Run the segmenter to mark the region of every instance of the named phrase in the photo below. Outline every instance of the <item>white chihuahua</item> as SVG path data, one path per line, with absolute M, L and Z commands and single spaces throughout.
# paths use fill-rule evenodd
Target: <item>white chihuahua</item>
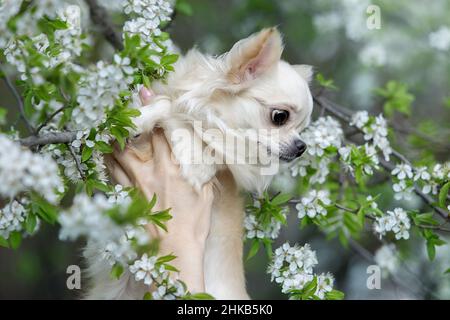
M 151 104 L 140 109 L 142 114 L 135 122 L 139 132 L 150 132 L 157 126 L 162 127 L 171 146 L 173 154 L 180 164 L 182 174 L 196 189 L 214 178 L 220 185 L 220 192 L 216 195 L 213 207 L 210 233 L 207 242 L 205 258 L 205 291 L 219 299 L 249 299 L 246 290 L 243 263 L 243 228 L 244 204 L 238 190 L 243 189 L 259 193 L 267 188 L 275 171 L 263 173 L 263 162 L 259 157 L 262 151 L 272 161 L 290 161 L 298 157 L 305 151 L 306 147 L 299 137 L 299 133 L 308 125 L 313 107 L 313 100 L 308 85 L 313 75 L 312 67 L 305 65 L 291 65 L 281 59 L 283 48 L 282 37 L 276 28 L 270 28 L 237 42 L 229 52 L 219 57 L 207 56 L 194 49 L 190 51 L 176 63 L 175 70 L 165 82 L 159 82 L 152 85 L 155 97 Z M 94 286 L 88 298 L 111 299 L 142 298 L 145 289 L 128 274 L 124 274 L 120 280 L 109 280 L 108 265 L 98 260 L 93 252 L 88 248 L 86 253 L 90 258 Z M 233 143 L 224 143 L 228 136 L 234 137 Z M 246 150 L 247 140 L 255 143 Z M 254 154 L 258 154 L 256 162 Z

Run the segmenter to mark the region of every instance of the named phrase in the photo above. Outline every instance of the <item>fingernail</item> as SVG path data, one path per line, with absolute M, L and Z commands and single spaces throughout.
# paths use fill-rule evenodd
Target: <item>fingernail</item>
M 149 102 L 149 101 L 152 97 L 153 96 L 153 92 L 149 89 L 144 87 L 142 87 L 140 91 L 140 96 L 141 100 L 144 104 Z

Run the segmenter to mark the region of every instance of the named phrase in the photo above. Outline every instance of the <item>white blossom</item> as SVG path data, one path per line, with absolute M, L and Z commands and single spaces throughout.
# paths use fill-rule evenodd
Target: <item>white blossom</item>
M 369 44 L 363 48 L 361 52 L 359 54 L 359 58 L 362 63 L 368 66 L 383 66 L 386 64 L 387 58 L 387 53 L 385 48 L 381 45 L 377 43 L 378 44 Z
M 306 216 L 313 218 L 319 215 L 325 216 L 328 213 L 324 206 L 327 206 L 331 204 L 331 200 L 329 198 L 329 192 L 326 190 L 311 190 L 303 198 L 302 196 L 301 202 L 296 205 L 296 209 L 298 210 L 298 216 L 300 219 Z
M 48 155 L 36 154 L 27 149 L 23 149 L 20 145 L 12 141 L 4 135 L 0 135 L 0 182 L 0 194 L 5 197 L 12 198 L 22 192 L 33 191 L 38 193 L 50 202 L 56 203 L 58 199 L 58 193 L 63 192 L 64 190 L 63 184 L 58 174 L 58 166 Z
M 99 243 L 108 243 L 112 240 L 120 238 L 123 233 L 120 227 L 115 224 L 104 212 L 112 208 L 113 205 L 104 195 L 98 194 L 91 198 L 87 195 L 83 193 L 75 196 L 72 206 L 67 210 L 61 213 L 59 217 L 59 222 L 61 226 L 59 237 L 62 240 L 75 240 L 81 237 L 85 237 L 90 240 Z
M 328 273 L 326 274 L 321 274 L 317 276 L 317 288 L 315 294 L 319 299 L 324 299 L 326 294 L 327 293 L 332 291 L 333 289 L 334 282 L 334 278 L 332 274 Z
M 400 208 L 396 208 L 392 211 L 389 211 L 384 215 L 380 217 L 376 217 L 374 228 L 375 232 L 379 234 L 380 238 L 390 231 L 394 233 L 397 240 L 404 238 L 405 240 L 409 239 L 409 230 L 411 226 L 410 220 L 407 213 L 404 209 Z
M 423 181 L 427 181 L 431 179 L 431 176 L 429 172 L 427 167 L 418 167 L 420 168 L 416 168 L 414 177 L 414 181 L 422 180 Z
M 393 184 L 393 191 L 395 192 L 394 197 L 396 200 L 400 200 L 404 199 L 407 200 L 411 200 L 412 197 L 413 187 L 408 185 L 405 180 L 401 180 L 396 183 Z
M 127 57 L 123 59 L 116 55 L 112 64 L 107 64 L 101 60 L 94 68 L 86 72 L 80 81 L 80 87 L 77 99 L 79 106 L 75 108 L 72 114 L 71 129 L 78 130 L 85 130 L 100 125 L 105 119 L 105 113 L 108 108 L 112 108 L 119 97 L 120 93 L 128 90 L 128 85 L 132 83 L 133 79 L 132 74 L 134 73 L 134 69 L 130 67 L 130 61 Z
M 263 238 L 271 239 L 275 239 L 278 237 L 281 227 L 281 222 L 273 217 L 272 217 L 267 225 L 263 225 L 253 213 L 247 213 L 247 214 L 244 220 L 244 227 L 246 231 L 246 238 L 251 239 L 255 238 L 260 239 L 265 239 Z M 287 210 L 287 206 L 281 211 L 281 215 L 286 219 Z
M 388 274 L 392 274 L 396 272 L 398 268 L 399 264 L 399 261 L 396 255 L 396 249 L 394 244 L 386 244 L 388 245 L 384 245 L 377 250 L 374 256 L 375 263 L 383 270 Z
M 331 147 L 340 148 L 343 137 L 343 131 L 338 121 L 328 116 L 326 117 L 321 117 L 301 133 L 301 139 L 307 144 L 307 152 L 290 166 L 292 176 L 306 176 L 308 167 L 313 168 L 315 173 L 310 177 L 310 183 L 324 183 L 329 173 L 329 165 L 331 160 L 325 153 L 325 149 Z
M 398 176 L 396 177 L 400 180 L 403 180 L 407 178 L 409 179 L 413 178 L 413 173 L 412 168 L 411 166 L 407 164 L 401 163 L 402 164 L 397 164 L 395 168 L 393 169 L 391 173 L 394 176 Z
M 158 257 L 154 256 L 149 256 L 145 253 L 141 258 L 135 261 L 129 268 L 130 272 L 134 275 L 136 281 L 143 281 L 148 286 L 155 285 L 155 289 L 151 294 L 152 299 L 157 300 L 174 300 L 185 295 L 186 289 L 182 283 L 168 272 L 163 265 L 157 266 Z
M 161 30 L 159 28 L 162 23 L 170 21 L 173 10 L 171 7 L 169 2 L 164 0 L 124 0 L 124 10 L 125 14 L 134 16 L 133 19 L 126 21 L 123 29 L 125 34 L 133 35 L 138 34 L 141 38 L 141 39 L 148 43 L 152 43 L 152 36 L 155 35 L 157 36 L 161 34 Z
M 283 293 L 287 293 L 290 289 L 302 289 L 305 284 L 313 279 L 313 267 L 318 263 L 315 252 L 311 250 L 308 244 L 302 247 L 295 245 L 292 248 L 289 243 L 285 243 L 280 247 L 275 250 L 272 262 L 268 270 L 271 275 L 271 281 L 281 284 Z
M 428 38 L 430 46 L 433 48 L 443 51 L 448 51 L 450 48 L 450 28 L 446 26 L 441 26 L 437 31 L 430 33 Z
M 3 239 L 8 239 L 11 232 L 19 231 L 23 231 L 23 224 L 25 220 L 26 216 L 26 211 L 22 204 L 15 200 L 10 203 L 8 203 L 5 207 L 0 210 L 0 237 L 5 238 Z
M 129 269 L 131 273 L 135 274 L 135 281 L 142 281 L 149 286 L 153 283 L 153 279 L 158 277 L 158 273 L 156 269 L 155 270 L 155 265 L 157 261 L 157 256 L 152 256 L 148 257 L 145 253 L 140 259 L 135 261 L 133 265 L 131 265 Z

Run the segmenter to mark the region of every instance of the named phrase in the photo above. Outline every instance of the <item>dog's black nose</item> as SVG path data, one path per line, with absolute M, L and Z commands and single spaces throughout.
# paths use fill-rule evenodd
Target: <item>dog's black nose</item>
M 305 143 L 301 140 L 299 139 L 295 141 L 296 153 L 296 155 L 297 159 L 299 157 L 306 151 L 307 147 Z

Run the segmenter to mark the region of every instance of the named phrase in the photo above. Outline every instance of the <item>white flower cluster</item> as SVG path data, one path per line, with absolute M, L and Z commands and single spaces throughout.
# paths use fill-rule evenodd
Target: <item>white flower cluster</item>
M 450 28 L 446 26 L 442 26 L 436 31 L 431 33 L 428 38 L 430 46 L 433 48 L 443 51 L 448 51 L 450 48 Z
M 328 116 L 326 117 L 322 117 L 313 123 L 305 130 L 301 134 L 301 139 L 307 144 L 307 152 L 301 157 L 291 167 L 291 173 L 293 177 L 298 176 L 306 176 L 308 167 L 314 169 L 315 173 L 310 178 L 310 182 L 322 184 L 325 180 L 329 173 L 329 165 L 331 160 L 326 153 L 326 149 L 332 147 L 338 148 L 341 146 L 343 137 L 343 131 L 338 121 Z
M 255 214 L 248 212 L 244 220 L 244 227 L 246 231 L 246 238 L 251 239 L 265 239 L 263 238 L 270 239 L 277 239 L 281 228 L 281 222 L 273 217 L 270 219 L 270 223 L 266 225 L 259 221 Z M 281 212 L 281 213 L 285 219 L 289 208 L 284 207 Z
M 90 240 L 101 243 L 108 242 L 112 239 L 118 239 L 122 233 L 122 232 L 110 218 L 103 213 L 113 207 L 113 206 L 104 195 L 98 194 L 91 198 L 86 194 L 82 193 L 75 196 L 72 206 L 67 210 L 61 213 L 59 217 L 59 222 L 61 226 L 59 237 L 62 240 L 75 240 L 81 237 L 85 237 Z
M 8 28 L 8 21 L 19 12 L 22 2 L 17 0 L 2 0 L 0 3 L 0 49 L 5 47 L 9 40 L 11 36 L 11 34 Z
M 397 164 L 395 168 L 392 170 L 391 174 L 397 178 L 397 182 L 393 184 L 393 189 L 395 193 L 394 197 L 397 200 L 406 199 L 404 200 L 409 200 L 412 198 L 413 186 L 411 180 L 414 176 L 412 167 L 410 165 L 401 163 L 403 164 Z
M 364 139 L 371 142 L 378 150 L 382 152 L 386 161 L 390 161 L 390 156 L 392 152 L 392 149 L 389 142 L 387 138 L 388 133 L 387 126 L 387 122 L 381 114 L 374 118 L 370 117 L 367 111 L 359 111 L 352 116 L 352 120 L 350 124 L 354 126 L 363 131 L 364 135 Z
M 359 58 L 363 64 L 367 65 L 368 66 L 377 66 L 377 67 L 386 65 L 387 59 L 387 55 L 388 55 L 384 46 L 378 43 L 374 44 L 370 43 L 366 46 L 365 46 L 359 54 Z
M 132 225 L 118 226 L 105 212 L 117 206 L 125 210 L 131 202 L 128 192 L 124 190 L 122 186 L 116 185 L 114 191 L 107 194 L 107 197 L 101 194 L 97 194 L 92 198 L 85 194 L 78 194 L 74 199 L 72 207 L 62 213 L 59 217 L 59 222 L 61 226 L 59 237 L 62 240 L 75 240 L 83 236 L 98 249 L 101 257 L 111 265 L 118 263 L 123 265 L 127 265 L 137 257 L 133 244 L 142 245 L 148 244 L 149 236 L 143 227 L 146 221 L 138 221 L 137 226 Z
M 275 250 L 272 262 L 267 271 L 271 274 L 271 280 L 281 285 L 283 293 L 289 293 L 290 290 L 302 290 L 306 284 L 314 279 L 313 267 L 318 263 L 315 251 L 311 250 L 309 245 L 307 244 L 302 247 L 297 245 L 291 246 L 287 242 Z M 326 293 L 332 291 L 334 279 L 330 274 L 324 274 L 317 276 L 318 283 L 315 295 L 321 299 L 324 299 Z
M 362 169 L 366 175 L 370 175 L 374 174 L 373 169 L 378 169 L 379 159 L 377 153 L 377 151 L 374 146 L 366 143 L 364 145 L 356 147 L 360 153 L 364 152 L 363 159 L 358 159 L 362 164 Z M 339 148 L 338 152 L 341 158 L 342 162 L 345 166 L 345 169 L 352 173 L 354 172 L 353 163 L 354 160 L 352 156 L 352 146 L 345 146 L 340 148 Z
M 83 130 L 98 126 L 104 121 L 106 110 L 114 106 L 115 102 L 119 97 L 120 93 L 128 90 L 128 86 L 133 82 L 133 75 L 135 71 L 130 65 L 130 59 L 115 55 L 113 64 L 107 64 L 102 61 L 97 63 L 96 67 L 86 72 L 84 76 L 80 79 L 80 87 L 77 99 L 79 107 L 75 108 L 72 115 L 71 129 L 78 130 Z
M 152 36 L 155 35 L 157 36 L 161 34 L 161 30 L 159 28 L 161 23 L 170 21 L 173 10 L 171 7 L 169 2 L 165 0 L 124 0 L 124 10 L 125 14 L 134 16 L 133 19 L 126 21 L 123 29 L 125 34 L 133 35 L 138 34 L 145 43 L 152 43 Z
M 80 8 L 78 6 L 70 5 L 58 10 L 57 18 L 67 23 L 67 29 L 61 30 L 56 30 L 54 34 L 54 40 L 60 51 L 56 53 L 54 50 L 49 50 L 50 42 L 47 36 L 43 33 L 32 37 L 34 49 L 41 54 L 44 59 L 42 61 L 42 68 L 35 66 L 27 70 L 27 63 L 30 53 L 27 49 L 25 44 L 22 40 L 14 39 L 10 40 L 6 46 L 4 54 L 8 63 L 16 67 L 22 80 L 27 80 L 30 74 L 34 84 L 41 85 L 44 81 L 41 74 L 43 69 L 53 68 L 63 63 L 65 70 L 71 69 L 73 65 L 71 62 L 74 58 L 80 56 L 83 42 L 81 36 Z M 35 12 L 32 19 L 37 17 Z
M 394 244 L 386 244 L 379 248 L 376 252 L 374 256 L 375 263 L 384 271 L 386 275 L 395 273 L 399 265 L 399 261 L 396 255 L 396 249 Z
M 0 210 L 0 237 L 5 238 L 3 239 L 8 239 L 11 232 L 19 231 L 23 231 L 23 224 L 25 220 L 27 213 L 23 205 L 18 202 L 14 200 L 10 203 L 6 205 L 3 209 Z
M 389 211 L 384 215 L 380 217 L 376 217 L 374 228 L 375 232 L 379 234 L 380 238 L 386 234 L 386 232 L 392 231 L 394 233 L 397 240 L 404 239 L 406 240 L 409 239 L 409 230 L 411 226 L 410 218 L 405 210 L 401 208 L 396 208 L 392 211 Z
M 143 281 L 147 286 L 151 286 L 152 284 L 156 284 L 156 289 L 152 293 L 152 300 L 174 300 L 185 295 L 186 290 L 183 284 L 176 279 L 172 279 L 170 272 L 165 269 L 164 265 L 157 266 L 157 262 L 158 258 L 155 256 L 148 257 L 145 253 L 140 259 L 135 261 L 134 264 L 129 267 L 130 272 L 134 274 L 136 281 Z
M 324 206 L 328 206 L 332 203 L 329 197 L 329 192 L 326 190 L 310 190 L 303 198 L 302 196 L 301 202 L 296 205 L 296 209 L 298 210 L 298 217 L 301 219 L 308 215 L 309 218 L 313 218 L 320 215 L 325 216 L 327 215 L 327 211 Z
M 58 192 L 63 192 L 64 188 L 63 184 L 58 174 L 58 165 L 47 155 L 34 154 L 27 149 L 23 149 L 20 145 L 12 141 L 4 135 L 0 135 L 0 195 L 10 198 L 13 198 L 20 193 L 28 191 L 34 191 L 38 193 L 48 201 L 52 203 L 56 203 L 58 199 Z

